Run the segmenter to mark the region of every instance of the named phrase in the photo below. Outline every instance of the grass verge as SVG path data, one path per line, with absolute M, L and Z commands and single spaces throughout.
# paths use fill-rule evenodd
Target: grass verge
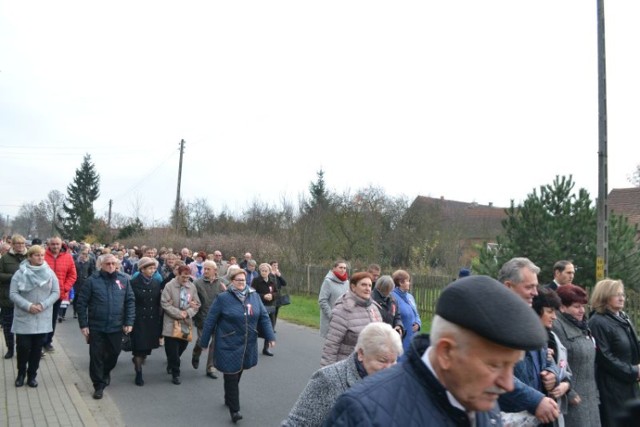
M 280 308 L 278 317 L 295 324 L 312 327 L 319 329 L 320 310 L 318 305 L 317 296 L 297 295 L 290 295 L 291 300 L 291 304 Z M 431 319 L 422 319 L 422 327 L 420 333 L 429 333 L 431 325 Z
M 280 308 L 278 317 L 292 323 L 317 328 L 319 328 L 320 311 L 317 296 L 295 295 L 290 295 L 291 300 L 291 304 Z

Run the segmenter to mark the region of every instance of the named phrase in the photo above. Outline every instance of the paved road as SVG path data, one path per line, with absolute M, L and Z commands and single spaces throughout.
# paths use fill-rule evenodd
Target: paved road
M 182 356 L 182 385 L 172 385 L 170 376 L 166 374 L 166 359 L 163 348 L 155 349 L 143 368 L 145 384 L 142 388 L 134 385 L 134 371 L 130 353 L 121 353 L 118 365 L 112 373 L 111 385 L 106 389 L 104 400 L 91 402 L 90 393 L 92 389 L 88 373 L 89 358 L 88 347 L 80 333 L 76 319 L 68 319 L 56 328 L 57 344 L 62 345 L 85 385 L 79 388 L 88 404 L 99 404 L 101 410 L 113 416 L 112 425 L 143 426 L 174 426 L 187 425 L 226 426 L 232 424 L 223 400 L 223 378 L 215 380 L 205 377 L 204 364 L 206 353 L 202 354 L 200 370 L 196 371 L 190 366 L 192 343 Z M 258 366 L 244 372 L 240 385 L 241 412 L 245 418 L 238 425 L 251 426 L 277 426 L 287 414 L 313 372 L 318 369 L 323 341 L 318 331 L 279 320 L 277 327 L 277 345 L 274 351 L 276 357 L 267 357 L 260 354 Z M 259 340 L 260 349 L 263 343 Z

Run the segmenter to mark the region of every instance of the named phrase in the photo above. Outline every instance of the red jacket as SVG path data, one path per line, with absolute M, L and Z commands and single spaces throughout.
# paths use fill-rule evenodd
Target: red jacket
M 66 252 L 60 252 L 56 258 L 48 248 L 45 252 L 45 260 L 49 266 L 54 272 L 59 280 L 60 290 L 60 300 L 68 300 L 70 291 L 77 279 L 77 275 L 74 261 L 72 256 Z

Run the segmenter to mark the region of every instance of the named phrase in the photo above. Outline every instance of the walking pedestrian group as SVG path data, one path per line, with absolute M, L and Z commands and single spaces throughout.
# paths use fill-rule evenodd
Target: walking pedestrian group
M 338 258 L 326 275 L 319 291 L 320 333 L 325 341 L 317 369 L 281 424 L 285 426 L 519 426 L 614 427 L 623 425 L 629 402 L 640 400 L 640 342 L 634 325 L 624 310 L 627 295 L 621 280 L 603 279 L 590 292 L 573 283 L 577 270 L 569 259 L 555 263 L 553 281 L 543 286 L 538 283 L 540 268 L 527 258 L 516 257 L 502 265 L 496 279 L 471 273 L 468 269 L 440 292 L 428 333 L 424 330 L 410 272 L 401 269 L 385 275 L 378 264 L 370 264 L 366 271 L 350 273 L 348 261 Z M 209 379 L 223 378 L 225 404 L 233 424 L 242 420 L 239 389 L 243 371 L 257 366 L 260 356 L 275 357 L 275 330 L 280 306 L 289 303 L 278 261 L 259 264 L 248 251 L 241 262 L 223 260 L 221 252 L 157 250 L 145 247 L 126 249 L 117 243 L 107 248 L 49 238 L 45 245 L 14 234 L 0 257 L 0 318 L 7 350 L 4 360 L 18 359 L 15 386 L 36 388 L 40 359 L 55 350 L 53 339 L 56 325 L 65 321 L 70 307 L 89 348 L 89 371 L 95 400 L 103 398 L 122 350 L 132 352 L 132 383 L 144 387 L 143 365 L 152 351 L 163 347 L 172 384 L 181 385 L 182 355 L 192 341 L 191 366 L 199 370 L 202 353 L 207 352 L 204 373 Z

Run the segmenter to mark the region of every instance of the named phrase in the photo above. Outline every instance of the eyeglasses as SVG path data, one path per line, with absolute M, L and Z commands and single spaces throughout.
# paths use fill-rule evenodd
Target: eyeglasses
M 116 262 L 102 262 L 102 265 L 116 265 Z
M 245 282 L 247 281 L 243 278 L 241 279 L 233 279 L 234 282 Z
M 619 293 L 615 294 L 616 297 L 620 297 L 624 298 L 626 297 L 625 293 Z

